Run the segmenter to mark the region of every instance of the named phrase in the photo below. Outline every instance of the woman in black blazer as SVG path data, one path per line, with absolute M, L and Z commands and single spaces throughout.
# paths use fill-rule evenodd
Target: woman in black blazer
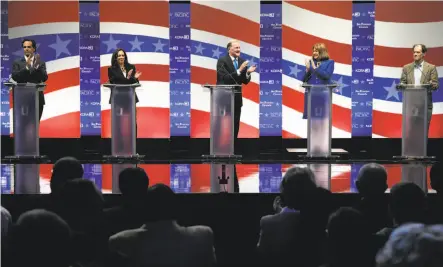
M 112 56 L 111 61 L 111 67 L 108 68 L 108 75 L 109 83 L 114 84 L 130 84 L 139 83 L 138 79 L 142 73 L 136 71 L 136 67 L 128 62 L 127 55 L 125 51 L 120 48 L 115 51 Z M 136 96 L 136 103 L 140 102 L 139 101 L 137 95 Z M 109 104 L 111 104 L 112 92 L 111 93 L 111 97 L 109 100 Z
M 125 51 L 120 48 L 115 51 L 112 56 L 111 61 L 111 67 L 108 68 L 108 75 L 109 83 L 114 84 L 130 84 L 139 83 L 138 79 L 142 73 L 136 71 L 136 67 L 128 62 L 127 55 Z M 135 93 L 135 102 L 138 103 L 139 101 L 137 95 Z M 112 94 L 113 94 L 111 90 L 111 95 L 109 100 L 109 104 L 111 104 Z M 136 137 L 137 135 L 137 122 L 136 124 Z M 124 101 L 123 99 L 119 99 L 119 101 Z

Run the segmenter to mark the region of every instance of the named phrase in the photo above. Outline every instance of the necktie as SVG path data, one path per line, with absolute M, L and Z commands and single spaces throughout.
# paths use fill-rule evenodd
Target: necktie
M 235 58 L 233 62 L 234 62 L 234 65 L 236 71 L 238 68 L 237 58 Z

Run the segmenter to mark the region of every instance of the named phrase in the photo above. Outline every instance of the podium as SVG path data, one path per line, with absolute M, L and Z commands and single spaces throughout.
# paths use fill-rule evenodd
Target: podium
M 234 155 L 234 140 L 235 142 L 234 129 L 235 99 L 235 94 L 242 92 L 236 90 L 236 86 L 230 85 L 202 85 L 202 87 L 210 90 L 210 155 L 203 155 L 204 158 L 210 159 L 216 161 L 222 161 L 219 163 L 211 164 L 211 192 L 217 193 L 222 192 L 234 193 L 234 184 L 235 166 L 232 161 L 240 159 L 241 155 Z
M 332 129 L 332 90 L 338 86 L 337 84 L 304 84 L 301 86 L 308 91 L 307 116 L 307 158 L 328 159 L 332 158 L 331 151 Z M 317 181 L 316 180 L 317 185 L 330 190 L 331 170 L 331 164 L 309 164 L 309 168 L 315 173 Z
M 41 158 L 39 148 L 39 91 L 44 91 L 46 84 L 42 83 L 37 84 L 33 83 L 25 83 L 5 82 L 4 85 L 9 87 L 13 94 L 13 123 L 14 145 L 14 150 L 15 158 L 19 160 L 37 160 Z M 14 169 L 14 194 L 40 194 L 40 188 L 39 164 L 17 164 Z
M 413 159 L 418 160 L 423 159 L 428 159 L 427 154 L 428 124 L 428 93 L 431 89 L 430 84 L 421 84 L 417 85 L 411 84 L 398 84 L 395 88 L 403 93 L 402 110 L 402 154 L 400 158 L 407 159 Z M 419 186 L 426 192 L 427 190 L 427 178 L 426 165 L 420 164 L 404 164 L 402 167 L 402 181 L 415 183 Z
M 104 84 L 103 86 L 111 90 L 111 149 L 113 158 L 128 159 L 133 159 L 139 157 L 136 154 L 136 112 L 135 89 L 141 85 L 137 83 L 135 84 Z M 120 193 L 119 184 L 119 173 L 123 170 L 130 167 L 135 167 L 135 164 L 129 163 L 117 163 L 112 165 L 112 193 Z

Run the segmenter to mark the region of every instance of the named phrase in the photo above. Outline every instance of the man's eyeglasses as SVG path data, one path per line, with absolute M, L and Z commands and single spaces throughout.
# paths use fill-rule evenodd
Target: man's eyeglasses
M 32 46 L 23 46 L 23 48 L 32 48 Z

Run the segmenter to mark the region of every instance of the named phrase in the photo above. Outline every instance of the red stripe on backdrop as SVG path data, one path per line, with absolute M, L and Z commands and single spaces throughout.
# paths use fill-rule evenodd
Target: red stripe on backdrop
M 60 90 L 62 90 L 69 87 L 77 86 L 79 85 L 79 81 L 80 69 L 78 68 L 73 68 L 52 73 L 48 75 L 48 79 L 46 83 L 47 85 L 45 89 L 44 94 L 46 94 Z M 10 101 L 10 107 L 12 110 L 13 106 L 13 101 L 12 94 L 10 94 L 9 103 Z
M 53 164 L 42 164 L 38 167 L 40 167 L 40 177 L 46 180 L 49 180 L 49 182 L 52 175 L 52 172 Z
M 170 164 L 141 164 L 137 166 L 144 169 L 148 176 L 150 181 L 149 182 L 150 186 L 156 184 L 161 183 L 165 184 L 169 186 L 170 184 Z M 112 164 L 102 164 L 102 190 L 112 190 Z
M 401 169 L 401 165 L 384 165 L 385 169 L 386 168 L 388 180 L 387 179 L 388 187 L 388 188 L 392 188 L 392 186 L 400 182 L 401 180 L 401 173 L 402 175 Z
M 195 84 L 216 84 L 216 72 L 217 71 L 204 68 L 196 67 L 192 66 L 194 67 L 191 67 L 191 82 Z M 251 82 L 247 85 L 243 85 L 242 92 L 242 96 L 256 103 L 259 103 L 259 85 L 255 83 Z
M 63 22 L 79 22 L 79 5 L 78 1 L 8 1 L 8 27 L 10 28 L 22 26 L 46 23 Z M 64 29 L 60 29 L 61 33 Z
M 302 138 L 298 136 L 287 131 L 283 130 L 282 131 L 282 138 L 288 139 L 295 138 Z
M 54 117 L 41 121 L 40 126 L 40 138 L 80 138 L 80 112 L 73 112 Z
M 169 27 L 169 5 L 168 1 L 100 1 L 100 22 L 118 22 L 133 23 L 149 25 L 153 25 L 165 27 Z
M 80 70 L 79 68 L 71 68 L 73 69 L 68 69 L 60 71 L 55 72 L 48 75 L 47 85 L 44 92 L 46 94 L 60 90 L 66 88 L 75 86 L 79 86 L 79 82 Z
M 412 43 L 410 48 L 395 48 L 380 46 L 375 46 L 374 57 L 374 64 L 377 65 L 395 67 L 402 67 L 406 64 L 413 62 L 413 56 Z M 443 47 L 437 47 L 435 48 L 429 48 L 426 54 L 426 61 L 437 66 L 443 66 Z M 396 33 L 392 35 L 392 38 L 396 38 Z M 399 79 L 401 73 L 399 71 Z
M 197 4 L 191 2 L 191 28 L 200 30 L 240 40 L 256 46 L 260 46 L 260 26 L 259 24 L 230 13 L 218 9 Z M 234 1 L 232 4 L 235 5 Z M 258 18 L 259 14 L 257 14 Z
M 141 64 L 137 64 L 136 67 L 137 72 L 142 72 L 142 74 L 139 80 L 144 81 L 153 81 L 168 82 L 170 81 L 169 66 L 169 65 L 142 64 Z M 100 80 L 102 84 L 108 81 L 108 67 L 110 66 L 102 66 L 100 69 Z
M 312 56 L 312 48 L 315 43 L 324 43 L 328 50 L 330 57 L 335 61 L 344 64 L 352 65 L 352 46 L 347 44 L 332 41 L 315 36 L 296 30 L 285 25 L 282 25 L 283 31 L 282 43 L 283 47 L 288 49 L 308 56 Z
M 169 108 L 142 107 L 137 107 L 137 138 L 170 138 L 170 112 Z M 111 115 L 110 110 L 102 110 L 101 114 L 102 122 L 102 129 L 101 134 L 103 138 L 111 138 Z
M 210 116 L 209 112 L 192 109 L 191 112 L 191 138 L 210 138 L 210 123 L 209 125 Z M 259 129 L 244 123 L 240 122 L 239 138 L 259 138 Z
M 191 192 L 193 193 L 206 192 L 210 192 L 210 164 L 191 164 Z
M 384 136 L 390 138 L 400 138 L 402 135 L 402 114 L 395 114 L 387 112 L 381 112 L 373 109 L 373 124 L 372 122 L 373 129 L 373 133 L 379 135 Z M 431 122 L 429 130 L 429 138 L 439 138 L 443 137 L 443 114 L 434 114 L 431 119 Z
M 332 105 L 332 125 L 337 128 L 343 130 L 347 132 L 351 132 L 351 110 L 337 105 Z M 282 86 L 283 94 L 283 105 L 284 105 L 292 109 L 302 113 L 304 109 L 304 94 L 298 91 L 292 89 L 286 86 Z
M 331 1 L 284 1 L 287 3 L 298 7 L 307 10 L 329 16 L 343 19 L 352 20 L 352 1 L 335 2 Z M 377 15 L 378 17 L 378 12 Z
M 380 21 L 402 23 L 414 23 L 435 22 L 439 22 L 443 21 L 443 2 L 439 1 L 376 1 L 376 19 Z
M 332 179 L 331 177 L 331 186 L 330 190 L 332 193 L 349 192 L 351 187 L 351 176 L 350 178 L 351 173 L 350 172 L 346 172 L 336 176 L 335 175 Z

